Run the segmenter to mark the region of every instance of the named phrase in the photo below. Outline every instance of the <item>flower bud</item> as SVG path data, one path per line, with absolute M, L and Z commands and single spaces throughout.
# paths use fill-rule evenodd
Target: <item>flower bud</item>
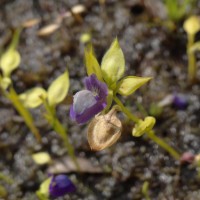
M 122 124 L 121 122 L 116 115 L 116 108 L 114 108 L 107 113 L 108 114 L 102 115 L 96 115 L 89 125 L 87 135 L 89 144 L 92 150 L 99 151 L 111 146 L 113 144 L 118 140 L 121 134 L 122 128 Z

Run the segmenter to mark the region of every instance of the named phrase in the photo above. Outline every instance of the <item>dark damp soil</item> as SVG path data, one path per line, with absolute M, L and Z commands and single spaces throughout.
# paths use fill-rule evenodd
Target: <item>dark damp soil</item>
M 83 79 L 86 75 L 83 59 L 84 44 L 80 42 L 80 36 L 84 33 L 91 33 L 93 46 L 99 61 L 111 42 L 117 36 L 124 53 L 126 61 L 126 75 L 147 76 L 152 76 L 153 80 L 148 85 L 144 86 L 133 95 L 123 99 L 131 111 L 142 117 L 143 115 L 138 112 L 138 105 L 142 105 L 148 112 L 151 104 L 161 102 L 168 94 L 180 93 L 187 96 L 189 104 L 185 110 L 180 110 L 172 106 L 166 106 L 161 114 L 157 119 L 155 130 L 157 135 L 165 140 L 179 152 L 191 151 L 195 154 L 200 154 L 200 86 L 199 82 L 188 87 L 187 80 L 187 61 L 186 48 L 187 38 L 182 28 L 182 20 L 176 24 L 173 30 L 166 26 L 167 15 L 162 1 L 150 0 L 141 1 L 137 0 L 128 1 L 107 0 L 105 4 L 100 5 L 98 1 L 82 0 L 57 1 L 51 0 L 0 0 L 0 49 L 4 48 L 10 40 L 13 30 L 24 22 L 34 18 L 39 18 L 42 22 L 22 31 L 18 49 L 23 57 L 19 68 L 13 73 L 12 77 L 16 91 L 20 93 L 34 86 L 41 86 L 45 88 L 68 66 L 71 84 L 69 95 L 73 95 L 77 91 L 83 88 Z M 77 192 L 59 199 L 75 199 L 100 200 L 104 199 L 117 200 L 138 200 L 145 199 L 142 193 L 142 186 L 145 181 L 149 182 L 149 195 L 152 200 L 196 200 L 200 199 L 199 179 L 197 169 L 191 165 L 182 165 L 156 144 L 144 136 L 140 138 L 131 137 L 131 125 L 124 125 L 122 137 L 115 145 L 103 151 L 97 152 L 91 152 L 86 137 L 87 126 L 79 126 L 69 120 L 69 107 L 65 102 L 56 108 L 59 118 L 68 129 L 70 139 L 76 151 L 76 155 L 87 160 L 93 166 L 84 173 L 79 173 L 73 170 L 68 172 L 69 178 L 74 181 L 77 187 Z M 8 100 L 0 95 L 0 172 L 13 180 L 0 179 L 0 186 L 6 190 L 6 194 L 1 199 L 13 200 L 17 199 L 28 200 L 37 200 L 35 193 L 41 183 L 48 175 L 49 166 L 39 166 L 34 163 L 31 156 L 34 152 L 47 151 L 53 159 L 55 165 L 68 155 L 60 137 L 48 126 L 42 115 L 43 109 L 39 108 L 31 111 L 34 117 L 36 125 L 42 134 L 42 144 L 38 143 Z M 56 19 L 75 5 L 82 3 L 85 7 L 85 12 L 73 17 L 65 18 L 60 29 L 48 35 L 41 37 L 37 35 L 38 30 L 46 25 L 53 23 Z M 191 11 L 198 14 L 200 3 Z M 197 75 L 200 81 L 200 63 L 197 61 L 198 69 Z M 98 172 L 93 169 L 97 167 L 101 168 Z

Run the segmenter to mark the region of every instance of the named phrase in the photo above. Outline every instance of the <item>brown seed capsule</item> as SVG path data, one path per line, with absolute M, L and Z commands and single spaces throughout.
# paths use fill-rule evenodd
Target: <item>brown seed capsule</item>
M 117 118 L 116 113 L 116 108 L 114 108 L 106 114 L 104 115 L 98 115 L 90 122 L 87 135 L 89 144 L 92 150 L 99 151 L 111 146 L 113 144 L 118 140 L 121 134 L 122 129 L 122 125 L 121 121 Z

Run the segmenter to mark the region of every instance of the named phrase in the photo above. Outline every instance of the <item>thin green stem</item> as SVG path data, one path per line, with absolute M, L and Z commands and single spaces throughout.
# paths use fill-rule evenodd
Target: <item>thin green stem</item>
M 147 132 L 147 136 L 151 139 L 161 147 L 167 151 L 168 153 L 176 159 L 178 160 L 180 157 L 179 153 L 165 142 L 164 140 L 160 138 L 155 135 L 153 130 L 151 130 Z M 128 110 L 119 99 L 118 99 L 115 95 L 114 100 L 121 109 L 123 113 L 124 112 L 127 116 L 128 118 L 136 123 L 140 120 Z
M 5 96 L 10 100 L 15 108 L 23 118 L 26 124 L 29 128 L 31 131 L 35 136 L 39 143 L 40 141 L 41 143 L 41 138 L 40 134 L 38 130 L 34 124 L 33 119 L 30 113 L 24 106 L 20 100 L 18 96 L 13 87 L 11 87 L 8 92 L 4 91 L 3 91 Z
M 133 122 L 137 123 L 139 120 L 136 116 L 131 113 L 130 112 L 123 104 L 115 95 L 113 98 L 114 100 L 121 109 L 123 113 L 124 112 L 127 116 L 127 117 L 133 121 Z
M 187 52 L 188 58 L 188 79 L 191 83 L 192 82 L 195 80 L 197 71 L 196 66 L 196 60 L 194 52 L 190 52 L 189 50 L 190 48 L 194 43 L 194 35 L 188 35 L 188 39 L 187 50 L 188 54 Z
M 78 170 L 79 171 L 80 171 L 80 167 L 75 155 L 74 148 L 70 142 L 69 139 L 66 129 L 65 129 L 56 116 L 55 108 L 54 107 L 50 107 L 46 101 L 44 101 L 44 105 L 47 112 L 46 118 L 49 123 L 58 134 L 60 135 L 64 142 L 64 144 L 66 147 L 68 151 L 69 155 L 73 161 Z
M 155 142 L 164 149 L 176 159 L 179 160 L 180 158 L 180 154 L 174 149 L 170 146 L 162 139 L 156 136 L 153 130 L 152 130 L 148 132 L 147 135 L 147 136 Z

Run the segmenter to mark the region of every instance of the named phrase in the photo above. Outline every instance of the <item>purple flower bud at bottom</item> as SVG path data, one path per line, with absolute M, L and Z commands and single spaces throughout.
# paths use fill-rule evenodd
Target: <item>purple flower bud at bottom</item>
M 183 110 L 185 110 L 187 108 L 188 104 L 188 100 L 186 96 L 182 94 L 175 94 L 173 100 L 173 106 L 178 109 Z
M 63 174 L 59 174 L 61 175 L 55 175 L 52 177 L 51 182 L 49 188 L 49 193 L 51 197 L 55 198 L 63 196 L 66 194 L 73 192 L 77 189 L 76 188 L 75 186 L 67 176 Z

